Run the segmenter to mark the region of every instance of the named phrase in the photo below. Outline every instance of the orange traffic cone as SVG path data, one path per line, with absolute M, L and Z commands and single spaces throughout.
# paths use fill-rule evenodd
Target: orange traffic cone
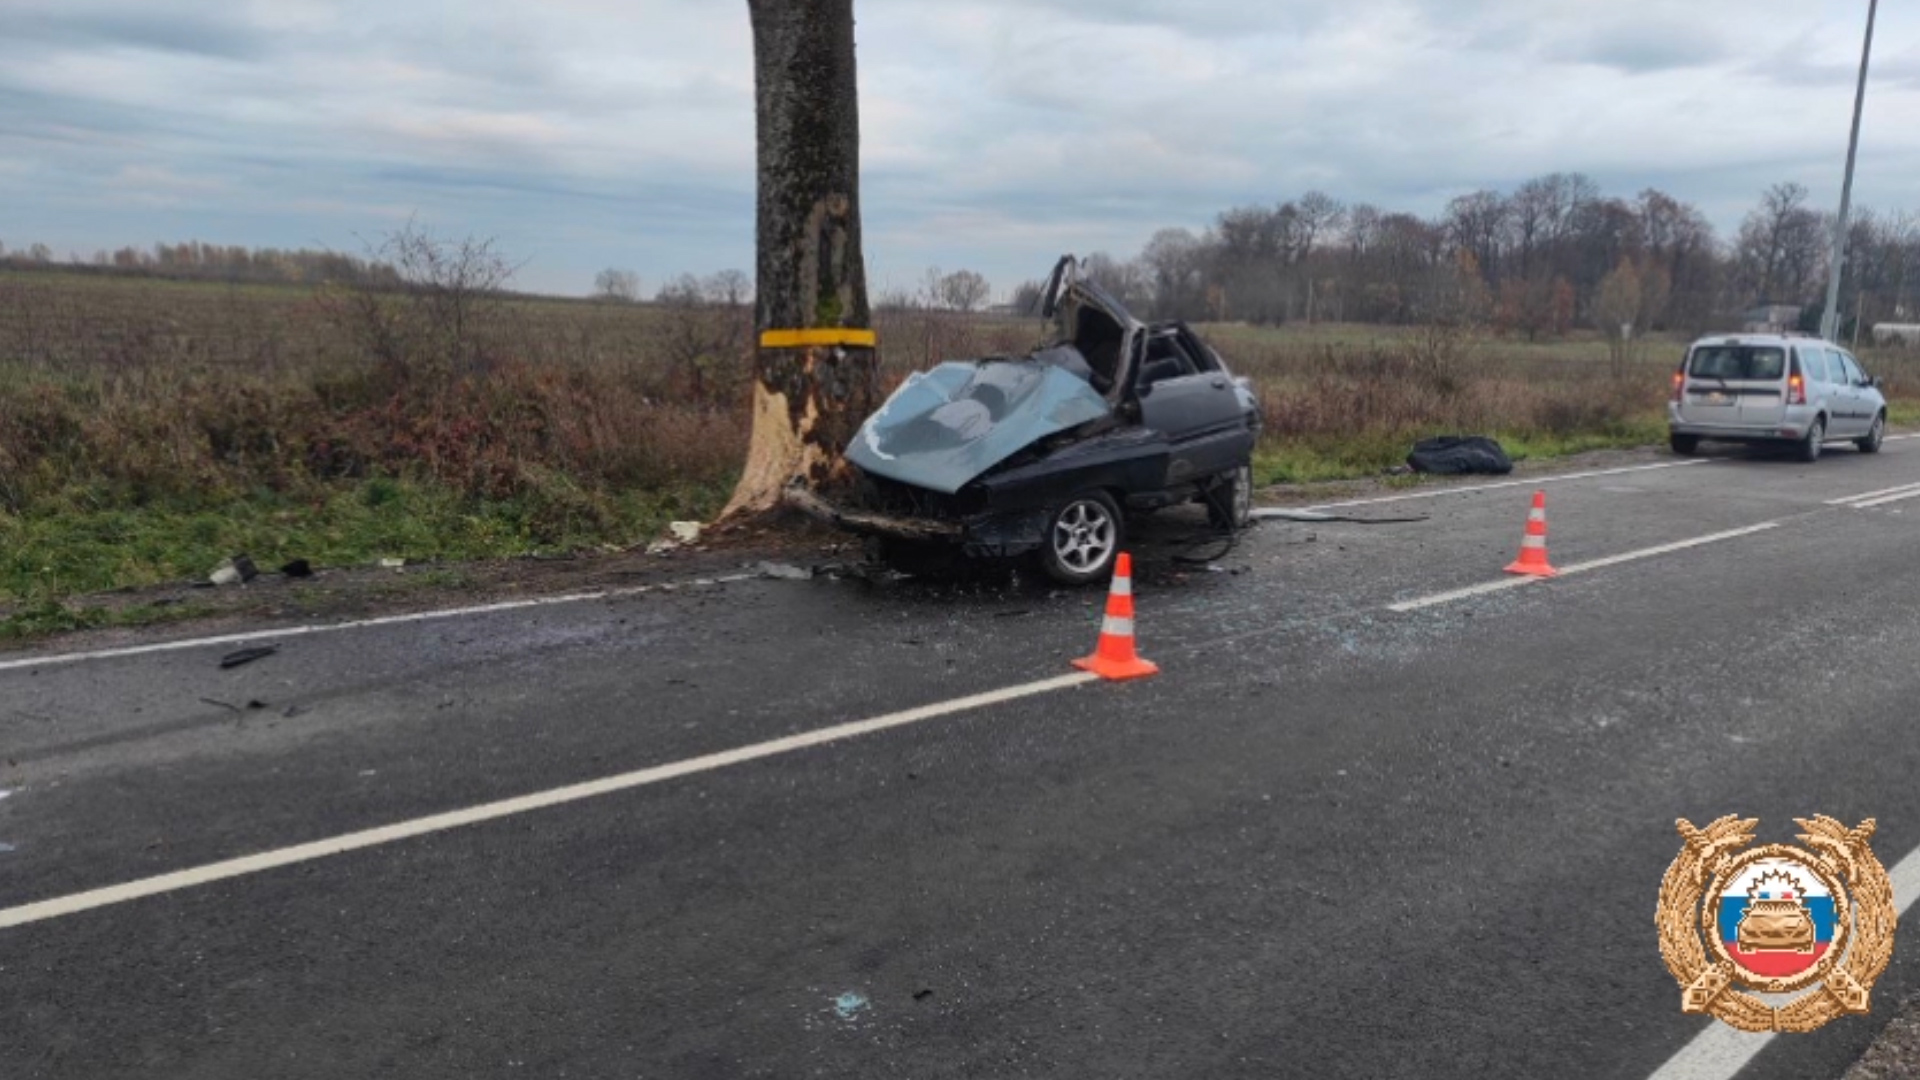
M 1074 666 L 1109 680 L 1129 680 L 1157 674 L 1159 669 L 1156 665 L 1138 656 L 1135 650 L 1134 619 L 1130 556 L 1122 552 L 1118 557 L 1102 629 L 1095 653 L 1087 658 L 1074 660 Z
M 1545 495 L 1543 491 L 1537 491 L 1529 514 L 1522 546 L 1516 561 L 1504 569 L 1509 573 L 1540 577 L 1555 577 L 1558 572 L 1549 562 L 1546 542 L 1547 528 L 1545 509 Z

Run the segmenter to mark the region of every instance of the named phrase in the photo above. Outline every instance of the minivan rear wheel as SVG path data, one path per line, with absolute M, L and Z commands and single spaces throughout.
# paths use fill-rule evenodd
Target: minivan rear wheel
M 1687 434 L 1673 433 L 1670 437 L 1670 447 L 1675 454 L 1682 456 L 1694 456 L 1698 452 L 1700 441 L 1699 436 Z
M 1876 416 L 1868 434 L 1855 442 L 1858 448 L 1862 453 L 1878 453 L 1883 445 L 1886 415 L 1882 412 Z
M 1826 437 L 1827 427 L 1825 418 L 1816 418 L 1810 427 L 1806 437 L 1799 448 L 1799 457 L 1803 462 L 1812 463 L 1819 461 Z

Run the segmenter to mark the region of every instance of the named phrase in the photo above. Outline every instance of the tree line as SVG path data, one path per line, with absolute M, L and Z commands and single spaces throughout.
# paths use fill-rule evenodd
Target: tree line
M 0 265 L 15 270 L 51 269 L 241 283 L 308 285 L 333 284 L 393 289 L 404 284 L 401 274 L 387 261 L 325 250 L 252 248 L 189 241 L 175 244 L 157 243 L 150 248 L 125 246 L 113 251 L 99 250 L 89 257 L 72 252 L 65 262 L 58 262 L 46 243 L 33 243 L 11 251 L 0 241 Z
M 1090 274 L 1131 308 L 1161 318 L 1279 323 L 1297 320 L 1395 324 L 1475 319 L 1528 336 L 1563 333 L 1576 326 L 1701 332 L 1739 322 L 1743 312 L 1767 304 L 1802 309 L 1815 321 L 1824 297 L 1835 217 L 1810 206 L 1806 188 L 1787 182 L 1768 188 L 1731 238 L 1721 238 L 1699 208 L 1653 188 L 1631 199 L 1607 196 L 1584 174 L 1557 173 L 1528 180 L 1510 193 L 1487 189 L 1456 197 L 1432 219 L 1339 200 L 1318 190 L 1274 206 L 1242 206 L 1223 211 L 1206 230 L 1162 229 L 1130 260 L 1097 253 L 1085 260 Z M 1920 214 L 1864 211 L 1852 219 L 1841 312 L 1850 321 L 1913 321 L 1920 313 Z M 1038 294 L 1038 282 L 1016 288 L 1013 306 L 1024 310 Z

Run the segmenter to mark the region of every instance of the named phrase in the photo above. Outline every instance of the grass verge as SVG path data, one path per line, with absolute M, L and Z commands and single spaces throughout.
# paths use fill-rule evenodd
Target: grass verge
M 1419 433 L 1361 433 L 1347 438 L 1322 437 L 1268 440 L 1256 453 L 1254 467 L 1256 482 L 1261 485 L 1349 480 L 1375 477 L 1404 462 Z M 1655 415 L 1591 431 L 1563 434 L 1547 432 L 1498 432 L 1492 433 L 1514 461 L 1549 460 L 1597 450 L 1634 448 L 1665 443 L 1665 422 Z
M 572 491 L 562 497 L 481 499 L 432 480 L 377 479 L 336 483 L 301 497 L 265 490 L 215 504 L 176 499 L 130 507 L 83 488 L 39 503 L 27 515 L 0 514 L 0 602 L 20 605 L 0 622 L 0 638 L 46 629 L 73 629 L 147 621 L 171 615 L 174 609 L 151 612 L 125 608 L 109 615 L 63 608 L 60 601 L 72 595 L 173 582 L 202 580 L 223 559 L 244 551 L 265 571 L 300 557 L 317 567 L 365 565 L 383 558 L 459 561 L 631 545 L 657 535 L 670 519 L 711 517 L 725 500 L 728 484 L 612 494 Z

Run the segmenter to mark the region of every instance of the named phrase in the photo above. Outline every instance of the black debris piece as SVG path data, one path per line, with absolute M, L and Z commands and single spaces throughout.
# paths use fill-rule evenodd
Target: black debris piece
M 276 645 L 244 649 L 228 654 L 221 659 L 220 668 L 225 670 L 239 667 L 276 654 L 280 647 Z
M 258 569 L 249 556 L 243 553 L 234 555 L 231 561 L 234 568 L 238 573 L 242 583 L 252 582 L 258 575 Z
M 1513 463 L 1497 441 L 1483 436 L 1444 436 L 1418 441 L 1407 459 L 1409 466 L 1416 472 L 1435 475 L 1504 475 L 1513 471 Z
M 285 577 L 305 579 L 314 576 L 314 571 L 310 561 L 304 558 L 298 558 L 287 563 L 281 567 L 280 571 Z

